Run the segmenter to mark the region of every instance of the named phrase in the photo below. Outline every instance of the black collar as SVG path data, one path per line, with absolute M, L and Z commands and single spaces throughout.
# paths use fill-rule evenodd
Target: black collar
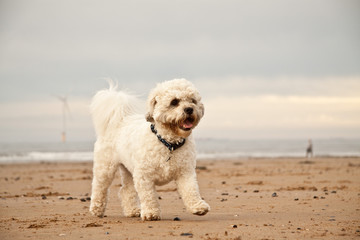
M 181 147 L 185 144 L 185 140 L 187 140 L 183 138 L 181 141 L 182 142 L 176 143 L 170 143 L 163 138 L 158 134 L 157 135 L 157 130 L 155 128 L 154 124 L 151 124 L 151 131 L 156 135 L 160 142 L 162 142 L 169 150 L 171 152 Z

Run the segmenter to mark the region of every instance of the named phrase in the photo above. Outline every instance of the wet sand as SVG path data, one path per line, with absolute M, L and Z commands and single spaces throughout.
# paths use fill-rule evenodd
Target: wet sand
M 0 165 L 0 239 L 186 239 L 190 238 L 195 239 L 360 239 L 360 158 L 314 158 L 309 161 L 301 158 L 279 158 L 277 159 L 252 159 L 205 161 L 198 161 L 198 179 L 202 196 L 211 205 L 211 210 L 206 216 L 195 216 L 186 211 L 173 183 L 157 188 L 159 195 L 162 212 L 162 221 L 144 222 L 137 218 L 124 218 L 117 195 L 120 185 L 120 175 L 116 178 L 112 185 L 105 218 L 95 218 L 88 213 L 92 174 L 92 163 L 59 163 L 13 164 Z

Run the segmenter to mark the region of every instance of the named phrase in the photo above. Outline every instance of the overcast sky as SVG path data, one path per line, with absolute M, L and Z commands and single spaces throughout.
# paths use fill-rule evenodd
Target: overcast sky
M 335 137 L 360 138 L 360 2 L 356 0 L 298 0 L 177 1 L 105 1 L 0 0 L 0 141 L 59 141 L 62 124 L 62 112 L 61 103 L 55 96 L 68 94 L 71 116 L 68 120 L 68 138 L 73 141 L 94 140 L 94 133 L 88 111 L 88 105 L 93 94 L 107 85 L 104 78 L 110 77 L 118 81 L 119 85 L 145 97 L 156 82 L 183 77 L 194 82 L 203 96 L 206 109 L 205 117 L 195 132 L 196 137 L 233 138 L 330 138 Z

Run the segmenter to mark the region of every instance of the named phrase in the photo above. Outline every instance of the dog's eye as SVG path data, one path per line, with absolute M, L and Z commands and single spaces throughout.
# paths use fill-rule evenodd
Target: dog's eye
M 194 99 L 192 99 L 192 103 L 197 104 L 197 101 Z
M 170 106 L 177 106 L 179 104 L 179 100 L 177 99 L 173 99 L 170 104 L 172 105 Z

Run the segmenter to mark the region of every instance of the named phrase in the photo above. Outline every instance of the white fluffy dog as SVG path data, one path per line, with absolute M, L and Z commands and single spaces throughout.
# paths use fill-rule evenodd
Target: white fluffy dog
M 134 103 L 138 101 L 135 97 L 117 89 L 110 83 L 110 89 L 100 91 L 94 96 L 91 107 L 97 138 L 94 149 L 94 160 L 92 190 L 90 211 L 93 215 L 103 217 L 106 207 L 108 189 L 112 182 L 116 172 L 120 168 L 122 180 L 122 186 L 120 190 L 120 196 L 124 214 L 129 217 L 137 217 L 141 216 L 142 220 L 160 220 L 160 210 L 155 185 L 163 185 L 175 179 L 177 189 L 188 211 L 197 215 L 205 215 L 210 209 L 209 205 L 201 198 L 197 182 L 195 169 L 196 165 L 196 154 L 194 141 L 191 133 L 193 128 L 197 126 L 204 113 L 204 108 L 199 94 L 192 83 L 184 79 L 176 79 L 158 84 L 156 88 L 152 90 L 148 98 L 148 113 L 144 116 L 135 113 Z

